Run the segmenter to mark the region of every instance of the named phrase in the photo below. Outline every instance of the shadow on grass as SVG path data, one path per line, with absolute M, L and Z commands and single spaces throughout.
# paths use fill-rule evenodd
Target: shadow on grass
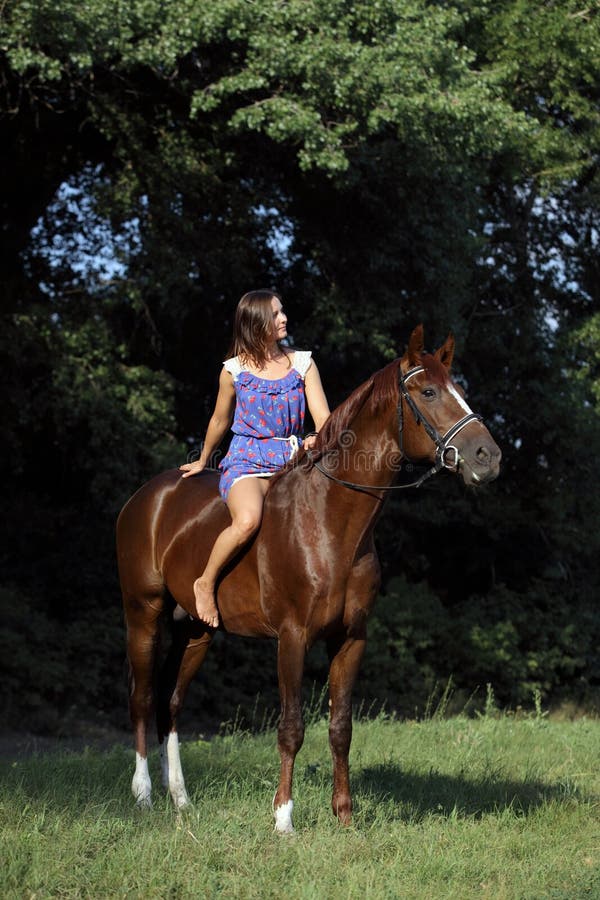
M 571 783 L 549 783 L 536 779 L 508 780 L 498 776 L 473 780 L 466 775 L 455 776 L 432 771 L 427 774 L 402 770 L 400 766 L 388 763 L 364 768 L 352 773 L 351 784 L 357 807 L 386 805 L 388 815 L 395 819 L 414 822 L 433 814 L 448 816 L 479 818 L 487 813 L 500 813 L 509 809 L 516 815 L 526 816 L 533 810 L 551 801 L 571 802 L 584 799 L 578 789 Z M 393 803 L 395 811 L 389 810 Z
M 115 803 L 127 797 L 133 771 L 134 753 L 120 745 L 104 751 L 86 749 L 82 752 L 61 752 L 35 753 L 22 760 L 0 763 L 0 797 L 6 798 L 9 803 L 17 794 L 23 802 L 30 802 L 34 804 L 50 804 L 56 811 L 79 812 L 89 804 Z
M 363 820 L 370 820 L 383 811 L 387 819 L 414 823 L 431 815 L 479 818 L 487 813 L 500 814 L 507 809 L 517 816 L 525 816 L 543 804 L 554 801 L 566 803 L 585 799 L 572 783 L 548 783 L 538 779 L 508 780 L 499 775 L 473 780 L 467 774 L 453 775 L 432 771 L 428 773 L 407 771 L 392 763 L 353 769 L 351 783 L 357 813 Z M 88 804 L 107 803 L 115 815 L 129 815 L 134 808 L 130 788 L 134 764 L 134 752 L 119 746 L 107 752 L 87 751 L 82 754 L 44 754 L 0 768 L 0 794 L 7 796 L 17 792 L 27 801 L 49 803 L 55 808 L 77 815 Z M 278 773 L 278 758 L 274 747 L 272 763 L 265 764 L 264 757 L 244 761 L 244 750 L 238 747 L 235 753 L 218 756 L 196 752 L 199 748 L 188 745 L 182 752 L 186 782 L 191 793 L 200 803 L 203 796 L 264 796 L 276 788 Z M 332 782 L 330 766 L 304 767 L 300 763 L 296 771 L 295 781 L 299 792 L 311 782 L 328 807 Z M 158 810 L 169 807 L 160 781 L 157 754 L 153 753 L 150 758 L 154 797 Z
M 18 794 L 21 803 L 30 803 L 35 806 L 49 804 L 54 810 L 76 815 L 90 805 L 108 805 L 112 811 L 121 815 L 136 811 L 131 789 L 131 782 L 135 767 L 135 754 L 133 748 L 116 745 L 109 749 L 87 748 L 81 752 L 71 751 L 35 752 L 23 759 L 0 763 L 0 804 L 5 797 L 8 803 Z M 274 793 L 277 781 L 279 762 L 275 746 L 268 762 L 247 753 L 243 739 L 239 739 L 233 750 L 223 746 L 221 753 L 215 754 L 207 741 L 202 749 L 192 742 L 182 745 L 182 763 L 189 794 L 200 802 L 203 796 L 229 796 L 233 793 L 260 796 Z M 149 756 L 153 801 L 157 809 L 170 808 L 170 802 L 162 785 L 158 749 L 154 747 Z

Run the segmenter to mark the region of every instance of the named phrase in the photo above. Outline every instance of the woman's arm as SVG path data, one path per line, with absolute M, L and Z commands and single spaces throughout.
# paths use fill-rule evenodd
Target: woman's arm
M 217 449 L 231 424 L 235 407 L 235 393 L 232 376 L 227 370 L 223 369 L 219 381 L 219 389 L 214 411 L 209 422 L 206 435 L 201 454 L 198 460 L 179 466 L 183 473 L 182 477 L 187 477 L 203 470 L 208 463 L 213 453 Z
M 309 410 L 314 422 L 317 433 L 326 421 L 330 414 L 329 406 L 323 388 L 319 372 L 316 364 L 313 360 L 305 376 L 305 384 L 306 398 Z M 303 445 L 309 449 L 313 447 L 316 439 L 314 436 L 308 436 Z

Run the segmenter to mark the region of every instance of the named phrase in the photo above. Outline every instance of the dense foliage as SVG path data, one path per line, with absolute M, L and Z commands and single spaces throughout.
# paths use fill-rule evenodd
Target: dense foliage
M 532 690 L 591 703 L 600 680 L 598 593 L 598 507 L 600 282 L 598 278 L 600 15 L 595 5 L 568 0 L 533 5 L 517 0 L 436 3 L 423 0 L 221 0 L 214 2 L 7 0 L 0 13 L 0 154 L 4 171 L 0 252 L 3 278 L 2 378 L 4 486 L 2 679 L 7 711 L 15 721 L 26 711 L 31 727 L 53 727 L 66 710 L 124 716 L 123 640 L 113 554 L 113 522 L 120 505 L 147 477 L 182 461 L 207 424 L 236 299 L 251 286 L 275 285 L 283 292 L 296 343 L 315 348 L 330 399 L 336 403 L 367 375 L 401 352 L 412 327 L 422 320 L 432 346 L 453 329 L 458 339 L 458 373 L 501 444 L 505 460 L 501 479 L 483 494 L 470 494 L 446 477 L 424 492 L 389 503 L 378 535 L 385 577 L 361 691 L 410 710 L 451 675 L 465 693 L 491 680 L 502 702 L 526 703 Z M 260 689 L 267 703 L 273 698 L 272 647 L 220 642 L 195 693 L 198 714 L 225 715 Z M 325 666 L 317 651 L 310 674 L 321 677 Z M 226 662 L 245 677 L 225 675 Z

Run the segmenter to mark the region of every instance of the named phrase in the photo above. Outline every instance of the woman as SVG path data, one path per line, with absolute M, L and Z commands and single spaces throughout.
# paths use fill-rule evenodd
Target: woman
M 229 509 L 232 522 L 217 538 L 204 571 L 193 584 L 197 617 L 211 627 L 218 626 L 218 613 L 215 601 L 216 580 L 224 566 L 259 528 L 269 480 L 295 453 L 301 441 L 306 402 L 318 432 L 329 415 L 329 409 L 316 364 L 311 359 L 311 351 L 293 351 L 281 344 L 287 333 L 287 320 L 279 295 L 266 289 L 245 293 L 236 308 L 231 357 L 224 362 L 215 409 L 209 423 L 200 459 L 181 466 L 184 478 L 202 471 L 221 442 L 233 419 L 234 436 L 227 454 L 220 464 L 221 474 L 219 490 Z M 308 448 L 314 445 L 315 435 L 310 435 L 303 444 Z

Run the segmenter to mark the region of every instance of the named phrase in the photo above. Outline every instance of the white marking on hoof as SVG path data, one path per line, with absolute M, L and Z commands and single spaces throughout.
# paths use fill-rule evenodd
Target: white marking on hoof
M 172 800 L 177 809 L 181 809 L 191 804 L 186 789 L 181 764 L 179 749 L 178 732 L 171 732 L 167 739 L 167 763 L 168 785 Z
M 136 766 L 132 782 L 132 792 L 136 800 L 136 803 L 139 808 L 151 808 L 152 804 L 151 795 L 151 781 L 149 773 L 147 759 L 136 752 Z
M 294 831 L 292 820 L 293 800 L 290 799 L 287 803 L 280 805 L 274 810 L 275 818 L 275 824 L 274 831 L 280 834 L 292 834 Z

